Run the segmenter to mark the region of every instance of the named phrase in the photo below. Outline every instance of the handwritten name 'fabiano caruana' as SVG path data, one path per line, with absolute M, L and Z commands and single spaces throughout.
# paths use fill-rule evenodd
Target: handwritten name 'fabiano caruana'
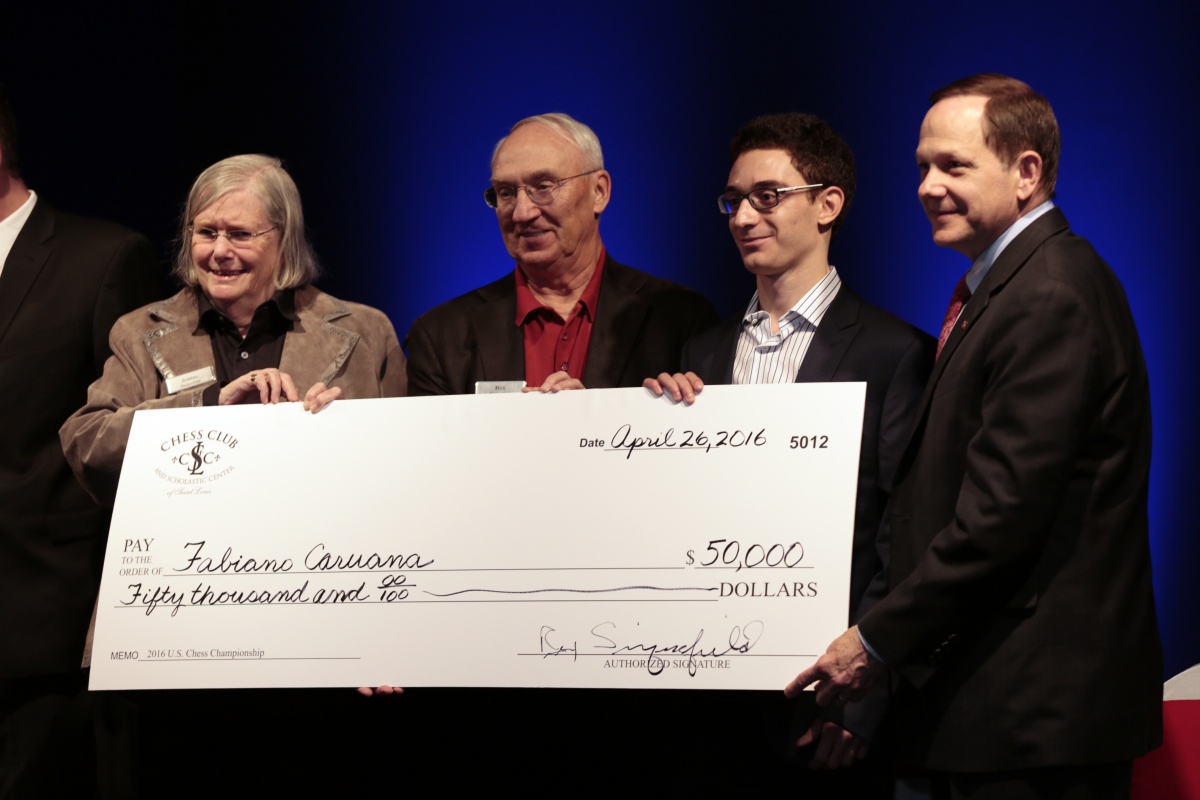
M 390 571 L 426 568 L 435 562 L 433 558 L 426 559 L 416 553 L 390 553 L 386 554 L 338 553 L 330 552 L 324 543 L 318 543 L 308 551 L 303 560 L 303 569 L 309 571 Z M 204 554 L 205 541 L 185 543 L 184 548 L 190 551 L 185 564 L 175 569 L 180 573 L 261 574 L 289 573 L 296 567 L 292 558 L 250 557 L 240 553 L 235 555 L 231 547 L 227 547 L 219 556 L 214 557 Z

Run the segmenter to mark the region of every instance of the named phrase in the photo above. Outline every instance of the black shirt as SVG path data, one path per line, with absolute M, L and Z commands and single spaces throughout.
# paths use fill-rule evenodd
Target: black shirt
M 296 319 L 293 290 L 283 290 L 256 308 L 246 336 L 243 338 L 236 325 L 216 309 L 204 293 L 198 291 L 199 323 L 193 335 L 209 335 L 211 339 L 217 383 L 204 389 L 203 399 L 204 405 L 218 405 L 220 389 L 234 380 L 250 372 L 272 368 L 279 369 L 286 335 L 292 330 Z

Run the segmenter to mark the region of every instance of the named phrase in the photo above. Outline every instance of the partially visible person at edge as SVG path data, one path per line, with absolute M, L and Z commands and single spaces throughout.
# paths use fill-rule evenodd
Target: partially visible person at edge
M 0 385 L 10 388 L 8 421 L 0 430 L 0 671 L 0 798 L 126 796 L 134 791 L 129 779 L 133 710 L 122 696 L 87 692 L 88 671 L 82 667 L 85 637 L 99 584 L 110 511 L 97 505 L 73 478 L 57 437 L 59 427 L 85 400 L 88 385 L 99 377 L 109 353 L 108 334 L 117 317 L 168 292 L 156 250 L 146 238 L 119 225 L 62 213 L 27 186 L 18 154 L 17 126 L 4 90 L 0 85 Z

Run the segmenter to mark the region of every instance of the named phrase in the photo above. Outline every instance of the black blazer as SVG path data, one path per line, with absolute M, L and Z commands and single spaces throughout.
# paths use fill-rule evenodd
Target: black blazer
M 860 298 L 843 282 L 819 325 L 795 379 L 799 382 L 866 381 L 867 387 L 858 480 L 850 582 L 850 624 L 862 613 L 869 586 L 882 569 L 888 555 L 879 538 L 880 525 L 900 456 L 910 434 L 921 394 L 932 366 L 936 341 L 930 336 Z M 707 384 L 732 384 L 737 342 L 744 315 L 739 314 L 690 341 L 684 348 L 682 370 L 693 371 Z M 758 713 L 767 720 L 768 734 L 778 749 L 786 750 L 809 725 L 816 710 L 810 693 L 805 693 L 797 704 L 788 704 L 781 695 L 758 698 Z M 880 691 L 865 702 L 851 707 L 842 714 L 831 712 L 822 714 L 870 740 L 886 706 L 886 691 Z
M 57 429 L 85 401 L 87 388 L 100 374 L 109 352 L 108 335 L 113 322 L 122 314 L 163 295 L 165 286 L 155 251 L 145 238 L 117 225 L 59 213 L 39 198 L 9 253 L 0 276 L 0 383 L 7 395 L 7 421 L 0 430 L 0 606 L 4 622 L 0 627 L 0 679 L 61 673 L 78 668 L 98 585 L 109 514 L 96 506 L 73 477 L 62 453 Z
M 898 698 L 910 757 L 937 770 L 965 772 L 1092 764 L 1132 759 L 1160 743 L 1162 663 L 1150 573 L 1147 502 L 1151 442 L 1149 389 L 1145 363 L 1125 294 L 1114 274 L 1086 241 L 1072 234 L 1057 208 L 1035 221 L 1006 247 L 966 306 L 936 365 L 920 405 L 918 425 L 901 461 L 889 516 L 891 531 L 890 593 L 867 613 L 859 627 L 870 643 L 904 678 Z
M 936 342 L 930 336 L 877 307 L 863 301 L 843 282 L 816 332 L 796 377 L 796 382 L 867 382 L 867 389 L 859 470 L 851 580 L 850 621 L 854 620 L 869 583 L 883 566 L 876 548 L 877 534 L 900 455 L 912 429 L 918 401 L 932 366 Z M 682 370 L 695 372 L 707 384 L 732 384 L 737 341 L 744 315 L 738 314 L 686 344 L 682 360 Z
M 675 368 L 684 341 L 718 320 L 712 303 L 693 290 L 623 265 L 608 257 L 603 268 L 602 282 L 583 381 L 587 388 L 639 387 L 644 379 Z M 432 309 L 414 322 L 405 343 L 408 350 L 408 396 L 475 393 L 475 381 L 523 380 L 525 376 L 523 332 L 516 324 L 516 278 L 510 273 L 500 279 Z

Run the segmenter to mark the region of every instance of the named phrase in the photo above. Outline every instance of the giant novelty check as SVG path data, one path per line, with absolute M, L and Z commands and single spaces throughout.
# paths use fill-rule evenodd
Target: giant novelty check
M 865 384 L 708 387 L 692 407 L 634 389 L 336 402 L 318 415 L 305 414 L 298 404 L 147 411 L 136 414 L 123 467 L 104 567 L 92 661 L 92 689 L 361 686 L 451 686 L 780 689 L 847 626 L 849 570 Z

